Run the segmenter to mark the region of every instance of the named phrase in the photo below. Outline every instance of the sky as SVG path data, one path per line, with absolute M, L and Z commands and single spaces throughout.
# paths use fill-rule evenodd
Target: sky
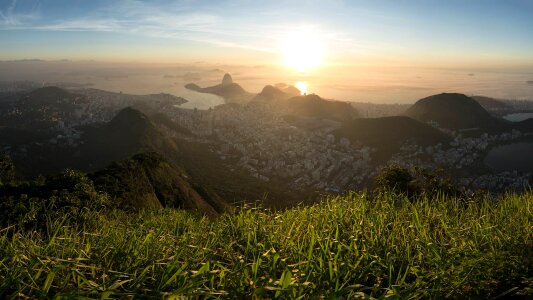
M 162 0 L 146 1 L 124 0 L 0 0 L 0 60 L 18 60 L 22 59 L 124 61 L 160 63 L 199 62 L 245 64 L 252 65 L 286 63 L 287 56 L 318 55 L 322 65 L 396 66 L 524 69 L 533 70 L 533 0 L 448 0 L 444 1 L 424 0 L 369 1 L 347 0 L 289 0 L 273 1 L 251 0 Z M 287 42 L 293 40 L 304 46 L 290 50 L 284 49 Z

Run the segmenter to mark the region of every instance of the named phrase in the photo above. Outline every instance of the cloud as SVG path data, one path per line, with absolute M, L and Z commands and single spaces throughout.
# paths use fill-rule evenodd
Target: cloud
M 17 20 L 13 15 L 13 11 L 16 6 L 17 0 L 13 0 L 10 4 L 5 10 L 5 11 L 0 10 L 0 16 L 3 20 L 4 23 L 8 25 L 15 25 L 19 22 Z
M 328 31 L 318 20 L 312 24 L 298 23 L 295 13 L 290 7 L 276 5 L 262 9 L 257 5 L 243 8 L 243 1 L 229 1 L 221 3 L 209 3 L 201 1 L 170 1 L 156 0 L 152 2 L 129 0 L 105 1 L 93 5 L 89 4 L 78 11 L 61 14 L 57 7 L 50 8 L 43 4 L 46 12 L 41 19 L 36 17 L 40 11 L 15 12 L 17 7 L 17 0 L 13 0 L 8 7 L 0 11 L 0 18 L 3 22 L 0 29 L 23 30 L 112 32 L 134 34 L 152 37 L 182 40 L 203 43 L 218 47 L 243 49 L 261 52 L 278 53 L 280 40 L 286 32 L 302 26 L 311 27 L 316 34 L 316 38 L 333 50 L 344 49 L 351 51 L 374 52 L 385 47 L 373 43 L 355 42 L 349 34 L 338 29 Z
M 15 27 L 29 22 L 35 20 L 39 18 L 39 14 L 37 10 L 38 5 L 34 5 L 30 11 L 22 13 L 16 11 L 18 4 L 18 0 L 13 0 L 4 8 L 0 7 L 0 26 L 7 27 L 7 28 L 11 27 Z
M 56 23 L 34 26 L 25 28 L 32 29 L 52 31 L 117 31 L 124 30 L 129 27 L 123 22 L 111 19 L 103 19 L 99 20 L 93 19 L 80 19 L 76 20 L 68 20 Z
M 20 23 L 17 16 L 13 13 L 14 10 L 17 4 L 17 0 L 12 0 L 12 1 L 7 7 L 5 10 L 0 10 L 0 16 L 3 20 L 4 24 L 14 26 L 12 25 L 16 25 Z

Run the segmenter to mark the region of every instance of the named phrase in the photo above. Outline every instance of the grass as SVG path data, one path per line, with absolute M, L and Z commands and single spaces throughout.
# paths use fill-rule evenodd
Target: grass
M 198 298 L 307 298 L 312 295 L 329 298 L 347 298 L 368 297 L 397 299 L 438 298 L 490 298 L 516 296 L 531 297 L 533 289 L 533 222 L 533 194 L 508 195 L 495 202 L 488 199 L 471 204 L 452 199 L 425 199 L 415 202 L 390 194 L 371 196 L 354 193 L 345 196 L 329 197 L 317 204 L 278 212 L 251 207 L 212 220 L 186 211 L 165 210 L 154 212 L 127 213 L 122 211 L 98 212 L 88 210 L 81 224 L 74 222 L 66 215 L 48 219 L 46 230 L 36 231 L 8 227 L 0 230 L 0 298 L 168 298 L 190 297 Z

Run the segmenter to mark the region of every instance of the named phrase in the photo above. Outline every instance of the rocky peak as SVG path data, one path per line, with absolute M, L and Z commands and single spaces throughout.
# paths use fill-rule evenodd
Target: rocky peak
M 230 74 L 226 73 L 223 77 L 222 82 L 222 86 L 226 86 L 232 84 L 233 82 L 232 78 Z

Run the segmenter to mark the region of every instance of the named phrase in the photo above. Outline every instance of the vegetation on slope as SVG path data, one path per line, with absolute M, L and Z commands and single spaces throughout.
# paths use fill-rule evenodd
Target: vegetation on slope
M 26 297 L 36 298 L 69 297 L 152 297 L 187 296 L 206 298 L 295 298 L 314 295 L 335 298 L 375 297 L 416 298 L 457 298 L 531 295 L 533 288 L 533 241 L 532 236 L 533 194 L 508 195 L 496 202 L 487 199 L 474 203 L 467 203 L 453 198 L 437 197 L 410 201 L 403 196 L 384 193 L 372 196 L 354 193 L 346 196 L 330 197 L 315 205 L 277 212 L 254 208 L 244 209 L 213 220 L 187 212 L 171 210 L 131 213 L 120 211 L 99 212 L 85 209 L 83 222 L 74 222 L 68 214 L 47 218 L 45 231 L 25 230 L 14 225 L 0 229 L 0 298 Z
M 80 210 L 106 208 L 132 211 L 145 210 L 156 210 L 164 208 L 173 208 L 193 210 L 209 216 L 216 216 L 220 212 L 230 209 L 230 205 L 216 195 L 196 186 L 185 172 L 175 167 L 160 154 L 153 152 L 136 154 L 127 159 L 114 163 L 95 173 L 88 175 L 80 171 L 66 170 L 60 174 L 46 177 L 40 176 L 33 180 L 14 180 L 15 165 L 8 157 L 0 157 L 0 211 L 5 212 L 0 217 L 0 227 L 15 224 L 25 227 L 45 228 L 45 215 L 49 210 L 55 214 L 62 213 L 69 213 L 74 220 L 79 217 Z
M 217 199 L 218 206 L 213 207 L 198 193 L 188 181 L 188 175 L 178 170 L 174 167 L 159 154 L 154 152 L 136 154 L 129 159 L 114 163 L 106 168 L 91 175 L 96 187 L 100 190 L 104 191 L 110 196 L 117 207 L 129 207 L 135 209 L 159 209 L 164 207 L 179 208 L 198 210 L 212 216 L 217 215 L 217 210 L 225 210 L 224 201 Z

